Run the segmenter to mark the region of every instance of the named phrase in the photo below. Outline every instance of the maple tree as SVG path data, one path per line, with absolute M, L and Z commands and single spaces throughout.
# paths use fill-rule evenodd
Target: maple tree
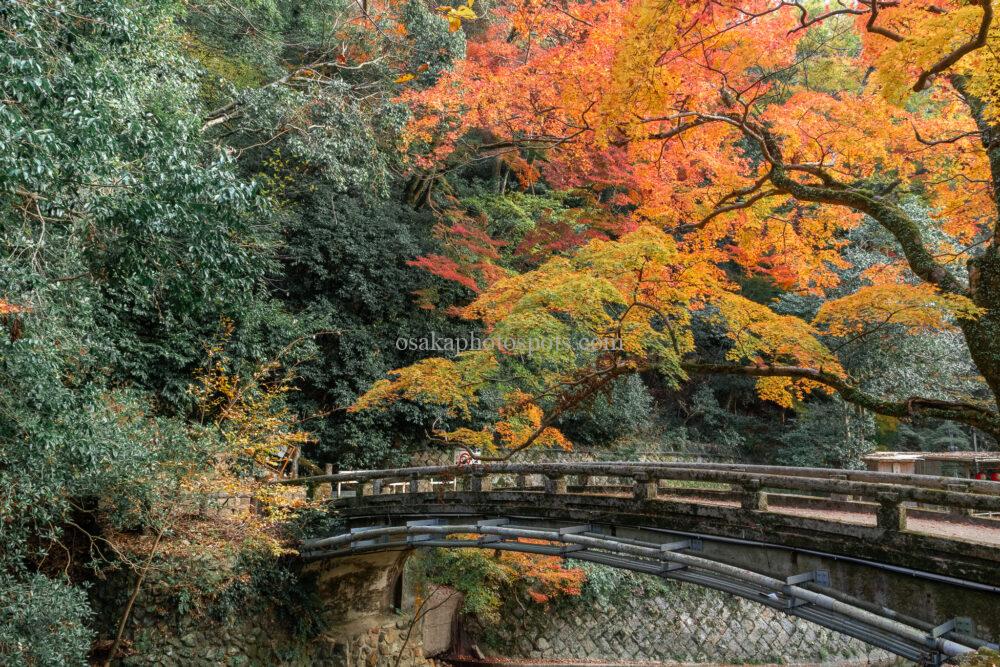
M 418 577 L 426 581 L 455 588 L 463 594 L 463 610 L 475 614 L 484 621 L 499 622 L 502 605 L 506 600 L 526 598 L 537 604 L 546 604 L 555 599 L 580 595 L 588 578 L 584 569 L 570 565 L 561 557 L 495 549 L 462 548 L 424 550 L 416 559 Z M 533 545 L 551 545 L 543 540 L 521 538 L 517 542 Z M 456 535 L 454 539 L 469 539 L 467 535 Z
M 437 435 L 502 457 L 534 443 L 568 445 L 553 426 L 559 415 L 580 406 L 622 374 L 657 370 L 674 385 L 697 373 L 755 376 L 760 396 L 786 406 L 814 391 L 838 392 L 843 399 L 885 416 L 951 419 L 1000 436 L 1000 248 L 995 235 L 1000 197 L 1000 35 L 991 1 L 874 0 L 825 6 L 789 1 L 648 0 L 560 3 L 543 0 L 512 0 L 492 9 L 462 60 L 430 87 L 406 90 L 401 97 L 415 112 L 407 133 L 412 173 L 425 197 L 457 165 L 492 155 L 556 188 L 588 191 L 628 214 L 629 225 L 613 237 L 574 239 L 548 249 L 548 259 L 522 274 L 481 272 L 494 246 L 481 239 L 479 256 L 428 267 L 475 290 L 476 298 L 458 313 L 500 339 L 610 337 L 621 342 L 613 349 L 530 351 L 495 347 L 450 358 L 425 360 L 375 384 L 352 408 L 356 411 L 408 398 L 440 405 L 453 417 L 464 418 L 498 394 L 503 397 L 495 419 L 481 428 L 441 429 Z M 958 329 L 985 388 L 979 396 L 880 396 L 867 392 L 843 367 L 835 351 L 889 327 L 905 332 Z M 871 219 L 891 237 L 894 248 L 884 264 L 864 270 L 862 287 L 838 296 L 850 231 Z M 748 275 L 764 275 L 782 289 L 827 299 L 812 321 L 780 313 L 741 294 L 730 267 Z M 725 331 L 731 345 L 722 362 L 703 359 L 691 333 L 692 313 L 706 313 Z M 532 156 L 524 166 L 511 156 Z

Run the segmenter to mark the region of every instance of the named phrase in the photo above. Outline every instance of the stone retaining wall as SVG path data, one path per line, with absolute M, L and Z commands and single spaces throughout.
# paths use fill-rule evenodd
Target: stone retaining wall
M 479 648 L 490 656 L 519 659 L 557 659 L 707 663 L 817 663 L 846 662 L 857 664 L 893 661 L 893 657 L 862 642 L 749 601 L 685 583 L 667 581 L 658 590 L 617 595 L 614 602 L 596 602 L 584 595 L 544 607 L 508 600 L 501 615 L 503 622 L 499 627 L 484 627 L 474 621 L 469 631 Z
M 126 626 L 126 656 L 113 664 L 131 667 L 398 667 L 411 667 L 431 667 L 432 662 L 424 657 L 424 621 L 418 622 L 410 633 L 413 611 L 395 611 L 386 603 L 402 560 L 400 554 L 383 554 L 364 564 L 345 559 L 323 568 L 315 585 L 320 586 L 322 607 L 314 611 L 320 619 L 320 629 L 309 636 L 297 632 L 275 607 L 259 604 L 231 611 L 222 620 L 203 608 L 187 609 L 175 592 L 153 572 L 144 583 Z M 91 594 L 101 638 L 97 647 L 108 650 L 135 578 L 122 573 L 92 587 Z M 441 638 L 441 630 L 431 626 L 435 642 L 450 642 L 450 633 Z M 430 619 L 433 623 L 450 629 L 450 616 Z M 454 604 L 444 610 L 454 613 Z
M 412 616 L 408 614 L 395 614 L 366 618 L 311 638 L 294 635 L 266 609 L 255 612 L 252 616 L 221 622 L 198 616 L 180 616 L 162 601 L 146 596 L 133 610 L 127 633 L 129 656 L 114 663 L 122 666 L 193 667 L 395 667 L 397 655 L 403 654 L 398 667 L 430 667 L 432 663 L 423 657 L 422 634 L 418 628 L 404 641 Z

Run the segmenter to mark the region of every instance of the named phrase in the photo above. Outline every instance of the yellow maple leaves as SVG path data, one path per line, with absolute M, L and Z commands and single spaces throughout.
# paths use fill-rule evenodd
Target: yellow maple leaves
M 732 362 L 757 366 L 788 366 L 815 369 L 835 375 L 843 375 L 844 371 L 838 359 L 818 338 L 818 331 L 807 322 L 794 316 L 778 314 L 766 306 L 732 293 L 722 293 L 712 300 L 719 313 L 717 318 L 724 326 L 732 345 L 725 357 Z M 827 389 L 822 385 L 809 380 L 778 376 L 757 378 L 756 385 L 760 398 L 788 407 L 811 391 Z
M 445 407 L 450 416 L 469 420 L 487 389 L 502 396 L 494 421 L 480 428 L 464 427 L 436 433 L 439 438 L 493 455 L 531 445 L 569 448 L 570 444 L 552 424 L 552 410 L 577 405 L 573 396 L 578 387 L 626 372 L 659 369 L 671 383 L 684 380 L 684 359 L 695 351 L 691 313 L 708 307 L 708 316 L 731 342 L 724 358 L 734 366 L 769 371 L 756 382 L 758 396 L 789 408 L 812 391 L 831 391 L 826 385 L 804 376 L 813 372 L 832 377 L 845 377 L 844 368 L 824 340 L 868 334 L 890 325 L 906 333 L 951 327 L 956 318 L 976 318 L 981 311 L 965 297 L 942 293 L 931 286 L 902 284 L 870 285 L 823 305 L 812 322 L 779 312 L 738 294 L 711 260 L 713 254 L 682 248 L 662 229 L 646 224 L 616 240 L 593 240 L 570 256 L 552 258 L 535 270 L 497 280 L 461 312 L 464 317 L 480 321 L 497 341 L 569 340 L 582 334 L 613 339 L 614 347 L 587 349 L 567 343 L 564 347 L 533 348 L 507 342 L 451 359 L 431 358 L 392 372 L 393 378 L 379 381 L 351 409 L 379 407 L 404 398 Z M 781 376 L 782 368 L 795 371 Z
M 572 449 L 572 445 L 557 428 L 550 426 L 543 426 L 544 412 L 531 396 L 516 389 L 505 396 L 505 406 L 499 411 L 500 420 L 479 430 L 461 428 L 450 431 L 438 431 L 435 435 L 444 441 L 461 445 L 478 450 L 481 456 L 493 456 L 503 452 L 517 451 L 529 444 L 544 448 Z
M 987 45 L 968 57 L 968 61 L 961 63 L 960 71 L 975 74 L 970 83 L 970 91 L 986 104 L 985 116 L 993 122 L 1000 122 L 1000 20 L 994 18 L 988 34 Z
M 766 306 L 734 293 L 723 292 L 712 298 L 711 303 L 718 308 L 719 319 L 724 325 L 732 346 L 725 356 L 731 361 L 750 361 L 756 363 L 791 365 L 818 368 L 834 372 L 841 372 L 839 361 L 817 338 L 817 330 L 807 322 L 795 316 L 778 314 Z
M 529 445 L 566 448 L 571 445 L 551 423 L 549 410 L 563 403 L 563 394 L 593 385 L 595 390 L 618 375 L 645 367 L 658 368 L 674 383 L 684 375 L 680 370 L 680 357 L 694 348 L 687 304 L 705 290 L 705 278 L 698 274 L 707 267 L 680 253 L 674 240 L 661 230 L 647 224 L 616 241 L 594 240 L 572 256 L 552 258 L 534 271 L 502 278 L 487 288 L 460 314 L 483 323 L 488 346 L 450 358 L 429 358 L 390 373 L 392 377 L 379 381 L 349 408 L 353 411 L 383 407 L 399 400 L 413 400 L 444 407 L 450 417 L 469 420 L 487 390 L 503 397 L 494 422 L 481 429 L 466 427 L 435 433 L 440 439 L 492 453 L 510 451 Z
M 437 9 L 449 23 L 449 31 L 455 32 L 461 29 L 463 21 L 468 20 L 474 20 L 478 18 L 477 14 L 472 9 L 475 0 L 467 0 L 467 4 L 455 6 L 446 5 L 438 6 Z
M 876 76 L 881 85 L 883 93 L 893 102 L 901 102 L 911 94 L 916 78 L 921 72 L 929 69 L 942 58 L 970 40 L 977 33 L 984 11 L 976 4 L 947 3 L 950 7 L 936 11 L 928 11 L 924 3 L 910 0 L 887 12 L 884 19 L 891 26 L 900 26 L 902 40 L 893 41 L 882 38 L 880 44 L 870 44 L 875 54 Z M 961 65 L 960 69 L 974 67 L 978 56 L 974 55 L 969 61 Z
M 205 419 L 215 424 L 226 445 L 218 463 L 225 466 L 242 459 L 273 470 L 279 470 L 283 459 L 310 440 L 310 434 L 299 427 L 298 421 L 284 402 L 283 396 L 292 390 L 290 378 L 279 375 L 275 378 L 270 377 L 280 369 L 276 363 L 265 364 L 250 377 L 242 377 L 231 372 L 221 358 L 221 348 L 215 347 L 210 350 L 211 363 L 196 373 L 196 383 L 191 391 Z
M 490 351 L 465 352 L 454 359 L 435 357 L 422 360 L 411 365 L 391 372 L 393 378 L 379 380 L 348 409 L 352 412 L 382 407 L 402 399 L 423 402 L 443 407 L 449 415 L 468 419 L 478 400 L 478 393 L 488 381 L 498 366 L 495 358 Z
M 482 428 L 463 427 L 437 433 L 437 437 L 491 454 L 515 450 L 527 444 L 568 448 L 570 444 L 551 423 L 549 410 L 575 404 L 574 392 L 592 382 L 594 387 L 625 372 L 656 369 L 672 384 L 683 380 L 682 359 L 695 350 L 690 313 L 707 303 L 713 306 L 733 345 L 727 358 L 738 363 L 779 363 L 818 367 L 832 373 L 842 372 L 836 358 L 820 343 L 812 326 L 799 318 L 781 315 L 729 291 L 729 285 L 713 263 L 696 252 L 681 250 L 671 236 L 651 225 L 644 225 L 616 240 L 593 240 L 569 257 L 554 257 L 534 271 L 507 277 L 492 284 L 461 312 L 464 317 L 481 321 L 498 344 L 451 358 L 429 358 L 391 373 L 391 379 L 380 380 L 350 408 L 356 410 L 382 407 L 398 400 L 414 400 L 444 407 L 451 417 L 469 420 L 487 388 L 503 396 L 495 422 Z M 810 382 L 763 379 L 759 385 L 762 396 L 786 404 L 814 386 Z M 610 346 L 587 347 L 573 343 L 581 337 L 614 341 Z M 566 343 L 531 348 L 515 341 L 555 341 Z
M 845 297 L 823 303 L 812 323 L 827 333 L 836 336 L 854 336 L 883 331 L 891 327 L 906 333 L 916 333 L 954 328 L 956 319 L 971 319 L 979 316 L 983 312 L 965 296 L 942 293 L 933 286 L 925 284 L 867 285 Z

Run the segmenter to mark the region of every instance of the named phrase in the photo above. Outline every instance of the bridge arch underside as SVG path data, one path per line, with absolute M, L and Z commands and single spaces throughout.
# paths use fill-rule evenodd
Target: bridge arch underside
M 513 491 L 445 492 L 346 498 L 332 503 L 347 523 L 347 533 L 303 543 L 302 557 L 312 560 L 383 551 L 429 547 L 474 547 L 544 554 L 595 562 L 717 589 L 817 623 L 922 664 L 936 664 L 981 646 L 994 646 L 1000 635 L 1000 589 L 995 585 L 1000 556 L 995 549 L 916 534 L 827 521 L 668 501 L 574 494 L 552 495 Z M 948 620 L 971 617 L 973 628 L 947 627 Z M 525 538 L 546 543 L 524 543 Z

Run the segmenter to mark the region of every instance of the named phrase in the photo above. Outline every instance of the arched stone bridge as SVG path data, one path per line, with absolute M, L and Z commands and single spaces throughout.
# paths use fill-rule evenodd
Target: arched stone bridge
M 923 664 L 940 664 L 982 646 L 995 647 L 1000 635 L 1000 483 L 928 476 L 825 469 L 686 463 L 622 463 L 495 464 L 361 471 L 283 481 L 331 489 L 331 509 L 346 520 L 343 532 L 302 542 L 300 552 L 305 560 L 321 560 L 370 553 L 429 547 L 474 547 L 555 555 L 629 569 L 722 590 L 814 622 Z

